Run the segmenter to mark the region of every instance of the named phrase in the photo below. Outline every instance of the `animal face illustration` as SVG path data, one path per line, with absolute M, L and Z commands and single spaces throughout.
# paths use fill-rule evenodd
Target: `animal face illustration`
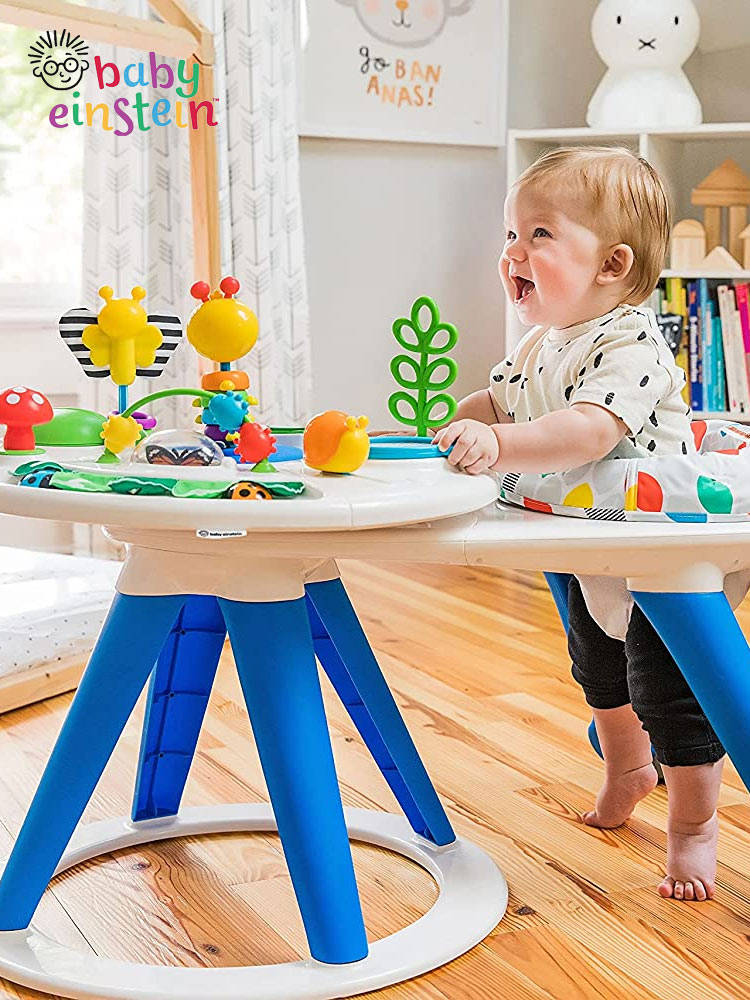
M 79 36 L 72 37 L 66 29 L 58 33 L 48 31 L 39 37 L 29 50 L 28 54 L 33 74 L 53 90 L 62 91 L 70 90 L 79 86 L 84 72 L 89 66 L 88 57 L 88 48 Z
M 425 45 L 440 35 L 449 17 L 464 14 L 471 8 L 474 0 L 337 0 L 344 5 L 353 7 L 362 26 L 373 36 L 382 42 L 413 47 Z
M 609 67 L 616 69 L 651 67 L 661 68 L 680 67 L 690 55 L 697 43 L 700 30 L 699 16 L 692 0 L 601 0 L 594 14 L 592 22 L 592 35 L 596 50 Z

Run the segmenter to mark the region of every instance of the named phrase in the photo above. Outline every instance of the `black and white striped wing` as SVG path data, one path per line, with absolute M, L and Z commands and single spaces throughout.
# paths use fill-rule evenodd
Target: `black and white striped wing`
M 178 316 L 164 313 L 148 314 L 148 322 L 158 327 L 162 333 L 163 341 L 156 353 L 154 364 L 147 368 L 136 368 L 136 375 L 146 378 L 156 378 L 162 373 L 169 362 L 181 340 L 183 333 L 181 321 Z
M 86 375 L 93 378 L 105 378 L 110 376 L 110 367 L 97 367 L 91 360 L 89 350 L 84 344 L 82 338 L 84 332 L 88 327 L 97 323 L 97 313 L 82 307 L 69 310 L 61 316 L 58 325 L 60 334 L 66 345 L 83 369 Z

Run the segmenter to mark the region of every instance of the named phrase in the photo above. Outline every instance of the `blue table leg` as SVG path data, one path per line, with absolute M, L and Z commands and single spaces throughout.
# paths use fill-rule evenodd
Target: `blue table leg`
M 144 722 L 132 815 L 134 822 L 177 814 L 204 718 L 226 634 L 226 626 L 216 598 L 212 596 L 188 596 L 160 655 L 152 676 Z
M 572 574 L 558 573 L 544 573 L 545 578 L 553 597 L 565 631 L 567 633 L 569 625 L 568 612 L 568 585 Z
M 328 676 L 415 832 L 439 845 L 455 842 L 455 834 L 356 615 L 340 579 L 307 585 L 306 589 L 308 610 L 316 653 Z
M 313 957 L 330 965 L 358 961 L 367 955 L 368 948 L 339 790 L 304 598 L 270 603 L 245 603 L 219 598 L 219 602 L 229 633 L 240 679 L 286 859 Z
M 137 597 L 118 594 L 115 598 L 19 834 L 0 883 L 0 930 L 22 929 L 28 925 L 108 761 L 184 601 L 183 596 Z
M 750 743 L 748 736 L 750 713 L 750 649 L 724 593 L 663 593 L 633 592 L 634 599 L 648 618 L 671 653 L 739 773 L 745 785 L 750 789 Z
M 545 578 L 553 597 L 566 634 L 569 628 L 568 605 L 568 584 L 572 574 L 556 573 L 544 573 Z M 599 757 L 603 759 L 603 755 L 594 719 L 592 718 L 587 731 L 588 738 L 592 747 Z

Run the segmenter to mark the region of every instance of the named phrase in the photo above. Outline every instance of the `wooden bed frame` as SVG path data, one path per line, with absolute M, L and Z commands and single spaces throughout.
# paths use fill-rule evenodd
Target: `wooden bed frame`
M 0 0 L 0 22 L 43 31 L 59 29 L 75 30 L 86 41 L 96 41 L 188 60 L 200 64 L 199 86 L 194 100 L 212 102 L 214 95 L 214 46 L 212 33 L 177 0 L 149 0 L 149 5 L 162 21 L 144 20 L 57 0 Z M 217 146 L 215 128 L 189 129 L 194 249 L 194 280 L 207 280 L 215 288 L 220 280 L 220 245 Z M 86 657 L 70 657 L 0 679 L 0 714 L 73 689 L 77 686 L 86 662 Z
M 84 655 L 65 658 L 5 677 L 0 678 L 0 714 L 70 691 L 77 687 L 86 665 L 87 659 Z

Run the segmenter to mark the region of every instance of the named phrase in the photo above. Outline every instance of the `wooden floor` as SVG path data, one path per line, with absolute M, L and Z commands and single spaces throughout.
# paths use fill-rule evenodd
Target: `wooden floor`
M 421 979 L 369 996 L 421 1000 L 514 1000 L 604 998 L 611 1000 L 736 1000 L 750 996 L 750 801 L 733 769 L 727 768 L 721 803 L 718 892 L 712 903 L 679 904 L 662 900 L 654 891 L 664 862 L 666 801 L 663 787 L 648 797 L 628 824 L 617 831 L 597 831 L 580 824 L 579 813 L 591 804 L 601 778 L 601 766 L 585 740 L 589 712 L 570 674 L 562 631 L 541 576 L 422 566 L 377 567 L 351 563 L 343 566 L 348 589 L 458 832 L 485 848 L 504 871 L 510 886 L 509 911 L 494 933 L 470 954 Z M 76 948 L 116 958 L 169 965 L 224 966 L 292 960 L 306 953 L 302 929 L 276 837 L 226 835 L 191 839 L 120 852 L 80 866 L 55 880 L 43 899 L 35 921 L 47 933 Z M 260 800 L 266 793 L 229 653 L 223 663 L 186 795 L 186 804 Z M 0 855 L 9 850 L 70 700 L 69 694 L 0 717 Z M 374 940 L 410 922 L 428 909 L 437 895 L 429 876 L 411 863 L 372 847 L 354 847 L 369 936 Z M 395 802 L 327 683 L 326 687 L 334 746 L 345 804 L 395 811 Z M 84 817 L 89 820 L 127 813 L 132 790 L 142 709 L 139 705 Z M 26 999 L 41 996 L 0 982 L 0 996 Z M 750 634 L 750 603 L 742 624 Z

